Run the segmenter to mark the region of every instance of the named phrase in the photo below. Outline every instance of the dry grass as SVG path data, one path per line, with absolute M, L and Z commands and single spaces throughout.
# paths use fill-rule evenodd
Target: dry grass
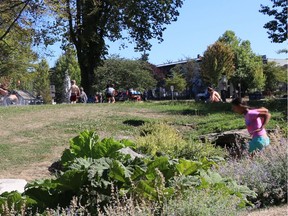
M 268 209 L 259 210 L 243 214 L 243 216 L 245 215 L 246 216 L 287 216 L 288 214 L 288 205 L 283 205 L 285 206 L 278 207 L 266 208 Z
M 63 150 L 69 146 L 69 139 L 79 134 L 79 132 L 86 129 L 95 130 L 102 138 L 111 136 L 117 139 L 127 138 L 132 139 L 137 128 L 135 127 L 123 124 L 123 121 L 136 118 L 146 119 L 150 118 L 154 119 L 162 118 L 166 114 L 160 114 L 149 110 L 149 116 L 147 116 L 148 110 L 140 108 L 135 109 L 133 105 L 129 106 L 126 105 L 122 106 L 114 104 L 77 104 L 75 105 L 68 104 L 64 105 L 46 106 L 4 107 L 0 107 L 0 135 L 1 139 L 0 144 L 1 161 L 0 166 L 0 178 L 22 178 L 28 181 L 48 177 L 49 173 L 47 168 L 55 161 L 59 158 Z

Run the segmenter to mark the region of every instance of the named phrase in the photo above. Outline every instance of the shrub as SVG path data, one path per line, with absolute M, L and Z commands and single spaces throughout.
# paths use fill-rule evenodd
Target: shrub
M 210 143 L 206 142 L 204 143 L 192 138 L 187 141 L 183 139 L 180 133 L 175 129 L 171 126 L 161 123 L 146 123 L 142 128 L 139 136 L 136 140 L 136 145 L 138 148 L 137 150 L 145 154 L 153 155 L 160 154 L 165 154 L 175 158 L 182 158 L 194 160 L 199 160 L 203 158 L 208 158 L 217 160 L 221 160 L 221 158 L 226 157 L 228 153 L 225 149 L 216 146 Z
M 170 215 L 193 216 L 219 215 L 228 216 L 237 215 L 237 206 L 240 202 L 240 200 L 237 196 L 233 195 L 228 195 L 224 192 L 207 189 L 203 190 L 191 189 L 176 199 L 170 200 L 164 205 L 163 210 L 163 215 Z
M 127 196 L 129 198 L 133 197 L 133 202 L 141 201 L 150 202 L 160 207 L 159 214 L 166 200 L 172 199 L 186 190 L 196 188 L 200 191 L 209 189 L 216 192 L 220 191 L 227 196 L 236 195 L 239 199 L 239 207 L 245 207 L 248 203 L 247 196 L 255 196 L 254 192 L 244 186 L 238 185 L 231 178 L 223 178 L 216 172 L 211 171 L 211 167 L 217 163 L 206 158 L 196 161 L 175 158 L 171 160 L 168 156 L 140 157 L 135 158 L 118 151 L 128 146 L 133 147 L 132 143 L 126 140 L 118 141 L 111 138 L 100 140 L 95 132 L 84 131 L 70 141 L 70 148 L 65 150 L 62 155 L 61 160 L 64 169 L 51 179 L 37 180 L 26 185 L 24 194 L 14 193 L 8 193 L 0 195 L 0 203 L 8 202 L 10 197 L 13 204 L 19 203 L 18 210 L 20 210 L 24 203 L 35 213 L 37 211 L 44 212 L 47 208 L 54 209 L 56 213 L 61 210 L 66 211 L 74 197 L 81 197 L 80 207 L 83 205 L 89 214 L 96 215 L 99 211 L 103 211 L 114 203 L 114 198 L 113 191 L 116 187 L 122 200 Z M 7 210 L 0 208 L 0 214 Z M 76 208 L 75 211 L 81 210 Z
M 140 136 L 136 138 L 136 143 L 138 150 L 139 151 L 145 154 L 154 155 L 163 153 L 175 157 L 183 147 L 186 143 L 186 142 L 176 130 L 172 127 L 166 124 L 160 123 L 146 123 L 141 129 Z
M 287 140 L 282 138 L 277 137 L 279 138 L 275 141 L 262 152 L 255 155 L 252 159 L 248 157 L 238 161 L 236 160 L 232 160 L 227 163 L 219 169 L 220 174 L 234 178 L 238 183 L 242 185 L 246 185 L 253 190 L 258 194 L 257 198 L 252 200 L 258 207 L 262 207 L 280 204 L 287 202 Z
M 228 151 L 224 148 L 219 147 L 221 146 L 215 146 L 215 145 L 208 142 L 201 142 L 197 140 L 194 140 L 190 139 L 187 143 L 187 144 L 183 146 L 183 147 L 179 152 L 178 158 L 179 157 L 183 157 L 187 159 L 198 160 L 205 157 L 210 159 L 221 160 L 226 157 L 228 156 Z

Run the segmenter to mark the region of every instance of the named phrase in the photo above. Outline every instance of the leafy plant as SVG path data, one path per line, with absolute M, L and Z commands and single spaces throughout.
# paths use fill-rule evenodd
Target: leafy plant
M 145 123 L 140 132 L 140 136 L 136 138 L 137 147 L 138 151 L 140 151 L 145 154 L 152 155 L 161 154 L 166 154 L 172 156 L 172 157 L 177 155 L 177 151 L 178 153 L 182 147 L 186 144 L 186 142 L 176 130 L 172 127 L 166 124 L 162 123 Z
M 231 177 L 236 180 L 238 184 L 244 184 L 254 191 L 258 194 L 256 198 L 251 199 L 251 201 L 261 207 L 273 205 L 278 204 L 282 204 L 287 203 L 287 139 L 277 137 L 276 141 L 272 142 L 270 146 L 262 152 L 254 156 L 253 159 L 248 158 L 238 161 L 233 160 L 220 167 L 219 171 L 221 175 Z
M 105 207 L 113 202 L 113 191 L 115 187 L 121 197 L 132 197 L 136 201 L 145 200 L 155 202 L 160 206 L 160 212 L 166 200 L 169 200 L 190 188 L 195 188 L 199 190 L 210 189 L 215 191 L 220 190 L 229 195 L 234 195 L 240 198 L 239 206 L 244 207 L 247 203 L 247 196 L 252 196 L 255 194 L 244 186 L 238 185 L 230 179 L 224 178 L 214 171 L 209 169 L 217 163 L 204 157 L 197 161 L 180 158 L 171 159 L 167 156 L 140 157 L 132 157 L 131 155 L 122 153 L 119 149 L 129 146 L 133 146 L 130 141 L 116 141 L 112 138 L 100 140 L 94 132 L 85 131 L 70 141 L 70 148 L 64 151 L 61 160 L 65 169 L 61 172 L 57 174 L 55 179 L 38 180 L 26 185 L 25 192 L 17 199 L 29 199 L 34 211 L 38 210 L 42 212 L 47 208 L 55 209 L 59 207 L 68 207 L 75 196 L 81 198 L 80 204 L 87 207 L 87 211 L 92 214 L 96 214 L 99 211 L 104 211 Z

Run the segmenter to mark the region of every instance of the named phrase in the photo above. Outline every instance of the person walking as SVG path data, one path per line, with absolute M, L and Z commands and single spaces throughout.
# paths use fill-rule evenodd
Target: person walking
M 256 109 L 258 108 L 251 108 L 247 106 L 246 105 L 241 99 L 242 98 L 236 98 L 231 101 L 232 106 L 232 110 L 237 113 L 240 114 L 244 115 L 245 121 L 246 126 L 249 133 L 252 137 L 252 139 L 249 143 L 249 147 L 248 149 L 249 153 L 253 155 L 255 151 L 260 151 L 270 144 L 270 140 L 265 129 L 265 127 L 268 123 L 271 117 L 271 115 L 267 109 L 263 107 Z

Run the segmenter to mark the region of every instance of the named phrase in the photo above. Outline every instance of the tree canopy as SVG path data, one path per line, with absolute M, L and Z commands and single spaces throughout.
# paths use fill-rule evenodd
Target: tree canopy
M 77 54 L 78 61 L 81 71 L 81 85 L 89 92 L 95 79 L 94 70 L 99 66 L 107 53 L 107 47 L 105 40 L 115 41 L 119 39 L 135 43 L 135 50 L 140 52 L 151 49 L 150 39 L 157 39 L 162 42 L 163 32 L 168 24 L 177 20 L 179 13 L 178 9 L 182 6 L 183 0 L 144 0 L 140 1 L 122 0 L 123 1 L 115 0 L 60 0 L 56 1 L 52 0 L 16 0 L 12 2 L 9 0 L 3 0 L 1 3 L 1 10 L 9 13 L 11 19 L 3 20 L 7 26 L 4 31 L 0 36 L 0 40 L 6 37 L 11 31 L 15 23 L 28 29 L 32 29 L 34 34 L 34 44 L 38 44 L 43 41 L 45 45 L 51 44 L 56 40 L 63 40 L 63 47 L 70 43 L 74 44 Z
M 105 60 L 103 66 L 98 67 L 95 71 L 95 82 L 93 87 L 94 91 L 100 92 L 104 90 L 108 84 L 115 84 L 115 88 L 118 90 L 125 90 L 129 88 L 133 88 L 142 91 L 146 89 L 152 88 L 156 86 L 156 81 L 153 77 L 152 69 L 148 63 L 140 60 L 131 60 L 120 58 L 117 56 L 111 56 L 109 59 Z
M 280 83 L 287 83 L 287 73 L 286 69 L 280 66 L 279 66 L 274 62 L 267 62 L 267 64 L 264 64 L 263 70 L 266 78 L 265 85 L 265 90 L 268 91 L 274 91 L 278 88 Z
M 242 40 L 236 37 L 235 33 L 232 31 L 227 31 L 217 40 L 228 45 L 232 48 L 234 55 L 234 61 L 235 71 L 232 77 L 231 75 L 231 80 L 234 86 L 238 86 L 239 83 L 244 93 L 248 89 L 253 89 L 255 88 L 260 89 L 264 86 L 265 78 L 263 71 L 263 64 L 262 57 L 255 54 L 252 50 L 250 41 L 246 40 Z
M 279 43 L 285 42 L 287 39 L 287 0 L 271 0 L 272 4 L 272 6 L 265 6 L 261 4 L 261 9 L 258 11 L 263 14 L 274 17 L 274 19 L 268 22 L 264 25 L 264 28 L 268 29 L 268 38 L 270 38 L 272 42 Z
M 177 65 L 171 69 L 172 74 L 171 77 L 169 77 L 165 79 L 166 84 L 166 88 L 169 92 L 172 85 L 173 87 L 175 92 L 181 92 L 185 90 L 187 83 L 183 74 L 181 65 Z
M 215 86 L 217 86 L 220 78 L 224 75 L 228 78 L 230 78 L 233 74 L 235 69 L 234 62 L 234 53 L 231 47 L 219 41 L 218 41 L 211 45 L 210 45 L 204 53 L 202 60 L 201 67 L 201 73 L 203 78 L 206 82 Z

